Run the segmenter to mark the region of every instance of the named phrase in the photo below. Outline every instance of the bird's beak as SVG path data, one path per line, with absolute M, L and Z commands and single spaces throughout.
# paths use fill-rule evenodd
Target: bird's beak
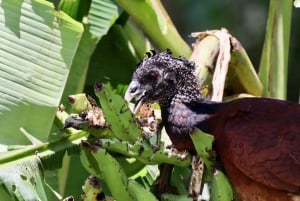
M 127 102 L 129 102 L 133 99 L 135 99 L 137 101 L 133 110 L 133 113 L 136 114 L 139 109 L 144 102 L 144 99 L 145 91 L 138 81 L 134 80 L 129 84 L 129 85 L 124 97 Z

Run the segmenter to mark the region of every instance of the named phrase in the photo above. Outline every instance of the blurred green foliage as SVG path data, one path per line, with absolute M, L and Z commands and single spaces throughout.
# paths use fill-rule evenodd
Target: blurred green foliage
M 191 44 L 194 40 L 188 35 L 193 32 L 215 29 L 219 29 L 223 27 L 229 30 L 242 44 L 246 50 L 254 66 L 257 70 L 260 62 L 266 28 L 266 24 L 268 15 L 269 1 L 253 0 L 255 1 L 239 0 L 230 0 L 220 1 L 216 0 L 204 1 L 192 0 L 188 1 L 182 0 L 164 0 L 162 2 L 182 37 Z M 300 27 L 298 26 L 300 22 L 300 14 L 299 9 L 293 7 L 291 27 L 291 35 L 290 42 L 287 91 L 287 99 L 295 102 L 299 102 L 300 84 L 300 68 L 298 63 L 300 56 L 300 45 L 299 41 Z

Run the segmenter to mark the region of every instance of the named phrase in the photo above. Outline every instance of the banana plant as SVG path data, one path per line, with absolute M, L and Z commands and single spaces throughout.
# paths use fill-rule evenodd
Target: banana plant
M 0 125 L 1 129 L 0 142 L 0 200 L 61 200 L 65 197 L 72 196 L 78 201 L 81 194 L 81 187 L 89 174 L 96 176 L 101 185 L 99 193 L 104 193 L 105 199 L 130 200 L 157 200 L 156 194 L 151 192 L 151 186 L 158 177 L 158 164 L 168 163 L 176 166 L 170 180 L 180 195 L 166 194 L 162 195 L 161 200 L 192 200 L 187 195 L 186 184 L 175 179 L 185 174 L 185 179 L 190 176 L 191 155 L 166 155 L 163 139 L 158 147 L 153 148 L 160 139 L 145 138 L 129 109 L 120 95 L 124 92 L 137 62 L 144 57 L 144 53 L 156 46 L 159 50 L 171 49 L 177 56 L 182 55 L 195 61 L 199 67 L 199 76 L 210 88 L 213 75 L 209 67 L 213 65 L 219 55 L 211 53 L 222 51 L 228 60 L 228 73 L 221 76 L 228 78 L 226 83 L 221 83 L 220 91 L 226 87 L 231 88 L 236 94 L 245 93 L 256 95 L 262 95 L 262 86 L 245 51 L 239 43 L 235 43 L 234 49 L 228 49 L 229 40 L 222 40 L 229 35 L 221 36 L 212 32 L 207 32 L 195 39 L 199 42 L 193 49 L 181 38 L 166 11 L 159 0 L 134 0 L 130 1 L 118 0 L 64 0 L 58 1 L 26 0 L 20 1 L 0 0 Z M 291 11 L 291 2 L 279 3 L 275 0 L 271 0 L 269 21 L 259 75 L 265 89 L 263 95 L 267 96 L 284 97 L 285 84 L 279 95 L 274 95 L 277 88 L 273 78 L 278 79 L 277 84 L 286 79 L 286 65 L 288 52 L 284 52 L 283 58 L 271 65 L 282 64 L 279 69 L 266 63 L 273 60 L 271 51 L 287 50 Z M 211 200 L 227 200 L 234 195 L 224 174 L 221 172 L 215 176 L 210 173 L 205 177 L 206 181 L 212 183 Z M 195 143 L 199 154 L 203 157 L 207 168 L 212 165 L 207 152 L 211 147 L 212 137 L 200 132 L 193 136 L 197 142 L 199 137 L 204 143 L 200 145 Z M 86 118 L 86 111 L 96 112 L 108 123 L 93 129 Z M 112 83 L 99 90 L 94 91 L 94 83 L 108 81 Z M 82 190 L 86 196 L 85 200 L 92 200 L 91 194 L 85 191 L 91 188 L 84 185 Z M 271 42 L 272 34 L 274 29 L 278 39 L 275 49 Z M 82 92 L 94 97 L 99 102 L 95 105 Z M 283 16 L 282 24 L 273 26 L 278 16 Z M 79 127 L 62 129 L 66 122 Z M 282 79 L 279 72 L 285 72 Z M 280 33 L 284 33 L 283 37 L 279 39 Z M 285 44 L 283 49 L 279 44 Z

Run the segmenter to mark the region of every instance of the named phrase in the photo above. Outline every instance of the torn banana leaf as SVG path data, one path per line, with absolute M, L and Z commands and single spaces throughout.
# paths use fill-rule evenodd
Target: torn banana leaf
M 98 146 L 91 146 L 87 143 L 83 141 L 81 148 L 82 148 L 81 157 L 82 163 L 87 170 L 89 172 L 94 175 L 103 180 L 109 189 L 112 195 L 116 200 L 128 201 L 135 200 L 133 201 L 146 200 L 157 200 L 153 194 L 145 189 L 135 182 L 128 179 L 124 171 L 118 162 L 104 149 Z
M 157 164 L 164 163 L 171 164 L 179 166 L 187 166 L 191 164 L 191 155 L 190 155 L 186 152 L 175 152 L 171 150 L 168 153 L 168 150 L 164 150 L 163 146 L 161 146 L 155 153 L 151 147 L 146 147 L 141 143 L 137 141 L 136 143 L 132 144 L 129 143 L 125 141 L 121 141 L 116 139 L 100 139 L 96 142 L 103 148 L 104 148 L 109 151 L 123 154 L 124 155 L 129 157 L 133 157 L 146 164 Z
M 114 136 L 119 139 L 127 141 L 131 143 L 134 143 L 142 137 L 142 133 L 133 116 L 127 104 L 121 96 L 114 93 L 110 85 L 108 84 L 96 84 L 94 88 L 96 95 L 99 99 L 101 107 L 105 115 L 105 117 L 109 124 Z
M 233 200 L 233 191 L 229 182 L 229 181 L 225 175 L 221 171 L 217 171 L 213 177 L 212 183 L 211 196 L 210 200 L 213 201 L 224 201 Z M 236 200 L 235 198 L 234 200 Z
M 213 140 L 214 142 L 214 137 L 211 135 L 205 133 L 198 129 L 194 129 L 196 130 L 190 135 L 195 147 L 198 154 L 203 160 L 207 171 L 205 171 L 205 173 L 206 179 L 211 180 L 212 176 L 212 171 L 211 171 L 213 167 L 215 157 L 214 154 L 212 146 Z
M 116 160 L 104 149 L 95 146 L 91 147 L 88 143 L 82 143 L 82 149 L 80 157 L 83 165 L 89 173 L 96 176 L 105 182 L 109 189 L 113 197 L 117 200 L 122 200 L 127 201 L 134 200 L 132 196 L 128 193 L 127 184 L 128 180 L 126 174 Z
M 40 169 L 40 161 L 38 157 L 33 157 L 29 160 L 27 160 L 16 162 L 11 162 L 10 165 L 0 165 L 0 180 L 1 192 L 0 196 L 1 200 L 17 200 L 21 201 L 34 200 L 40 200 L 47 201 L 48 199 L 44 187 L 45 187 L 44 182 L 44 177 L 43 179 Z

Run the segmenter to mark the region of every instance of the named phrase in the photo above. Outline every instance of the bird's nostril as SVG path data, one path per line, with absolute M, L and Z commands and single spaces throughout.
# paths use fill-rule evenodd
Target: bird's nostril
M 135 93 L 138 88 L 137 86 L 130 88 L 129 92 L 130 90 L 130 93 Z

